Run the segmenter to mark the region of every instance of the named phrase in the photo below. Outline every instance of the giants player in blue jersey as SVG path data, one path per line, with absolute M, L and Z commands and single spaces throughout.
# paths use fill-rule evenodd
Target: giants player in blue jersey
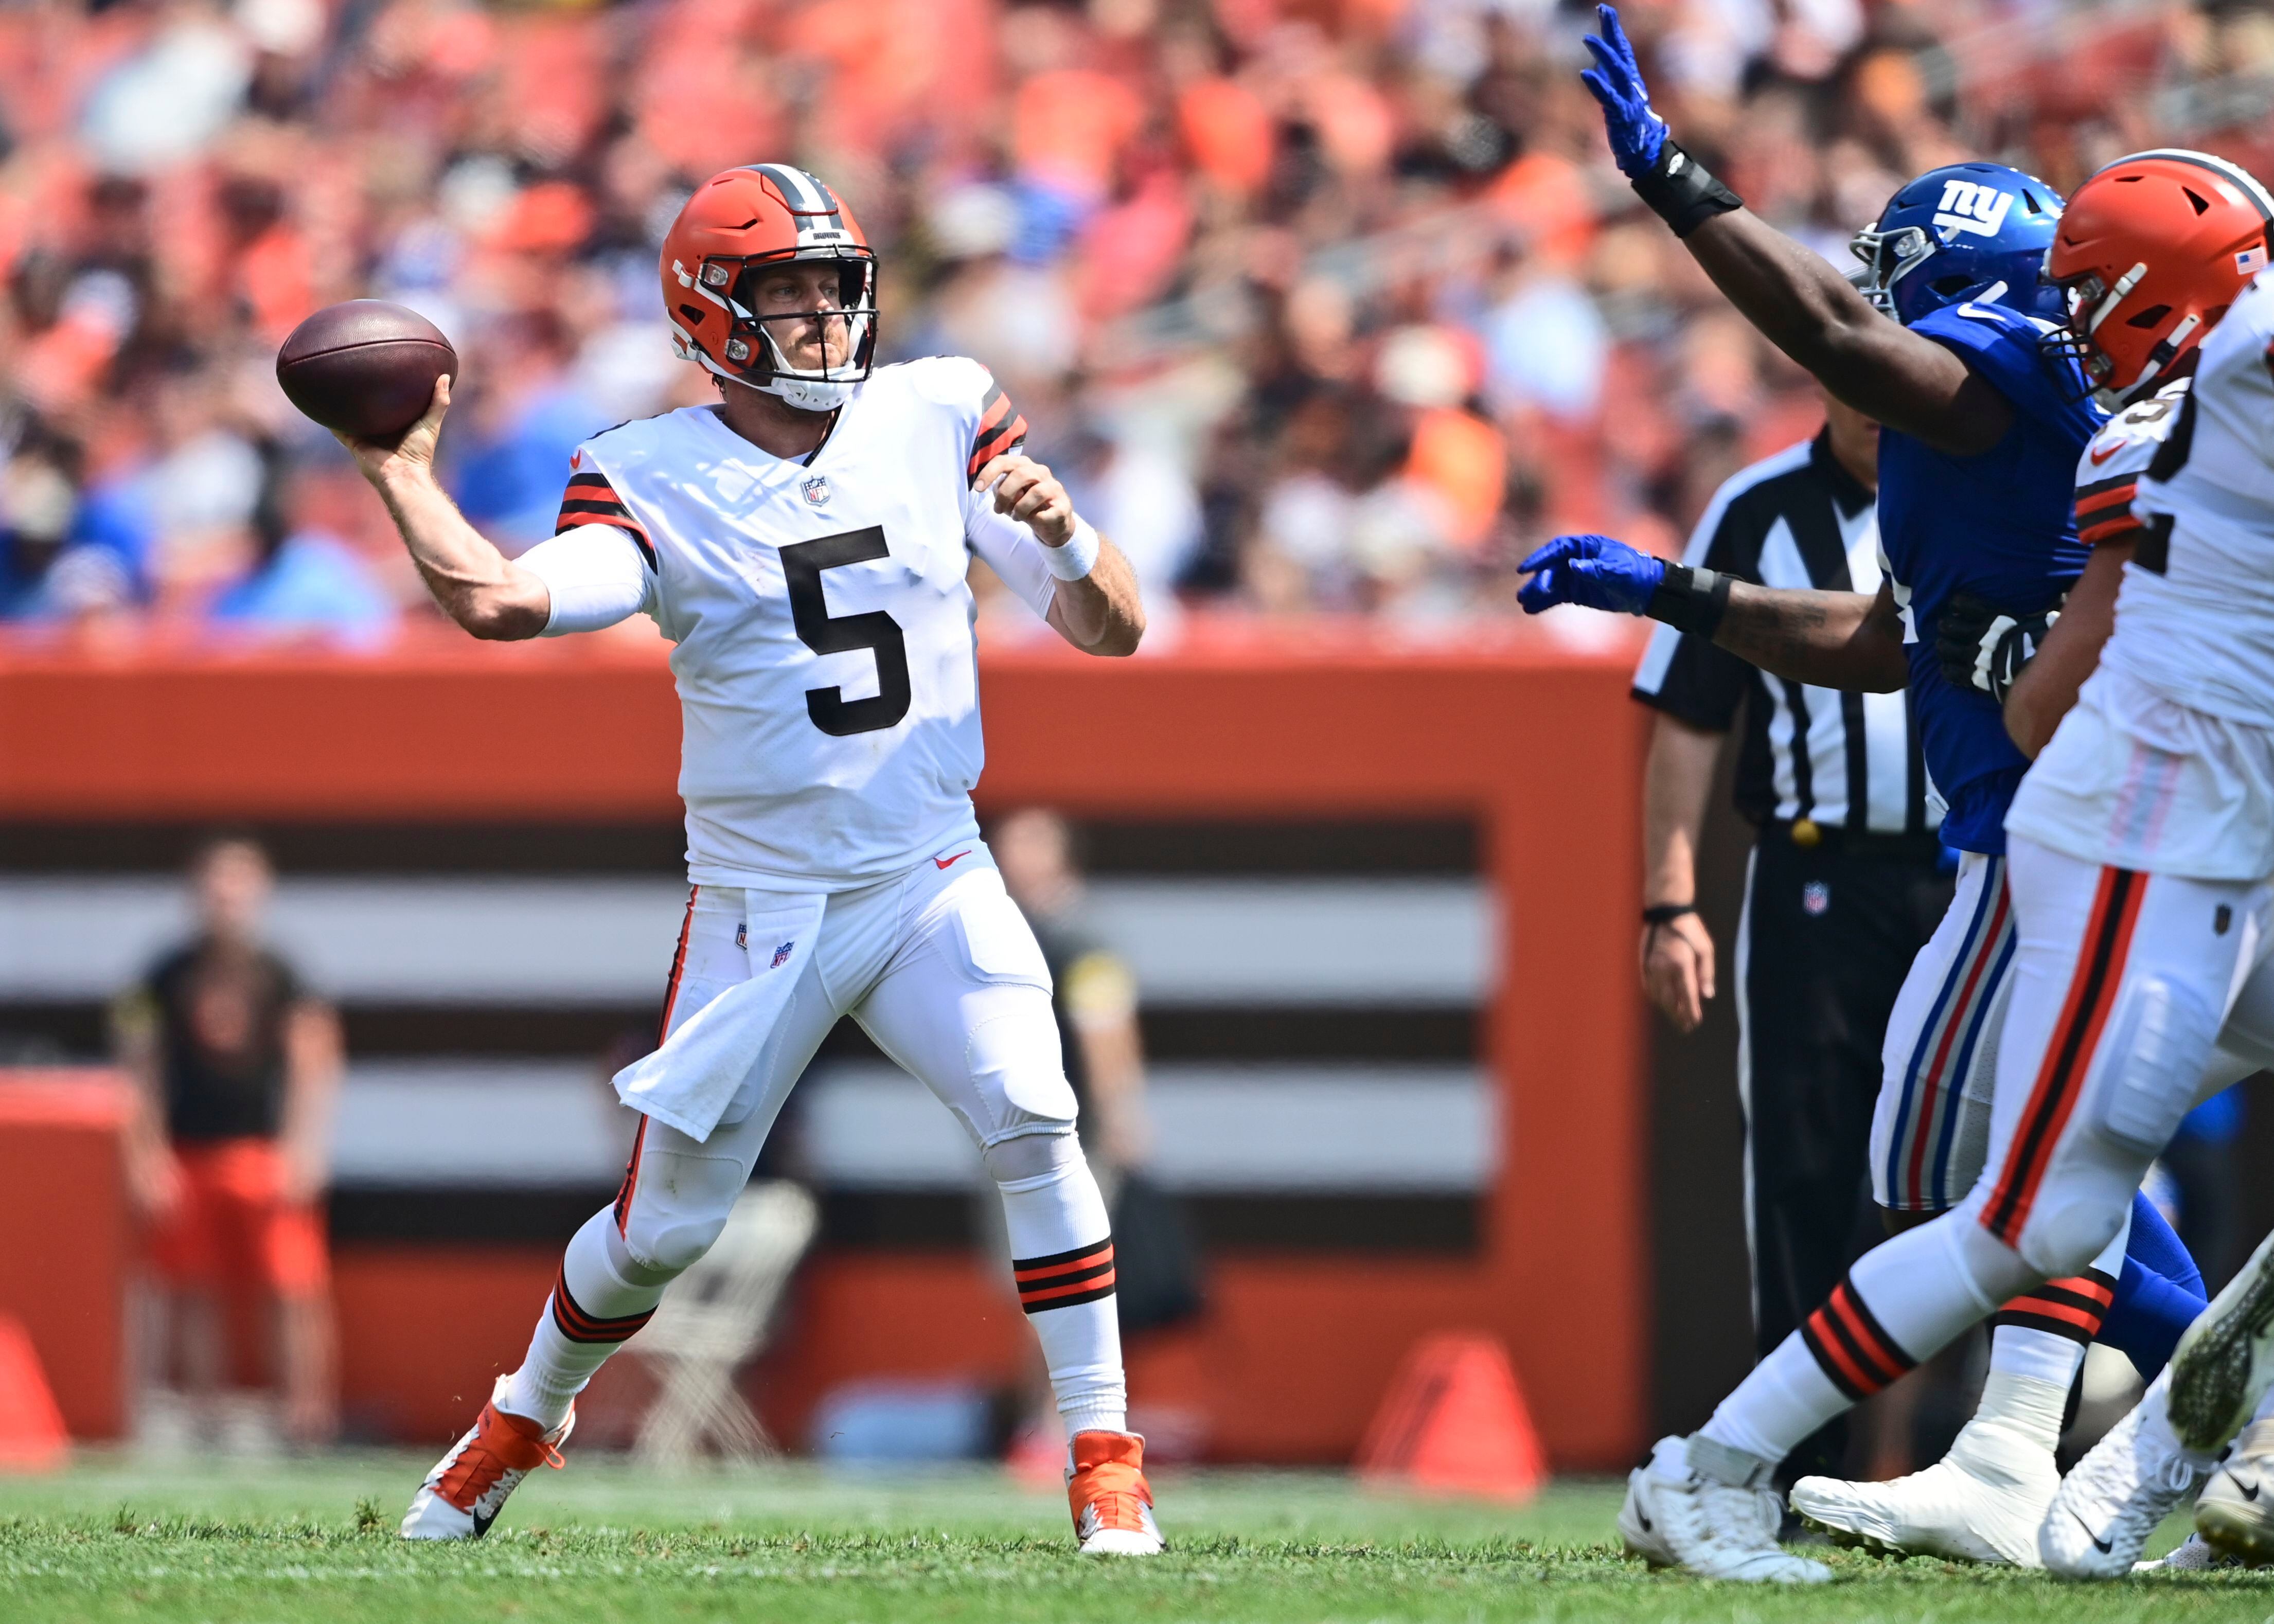
M 1999 165 L 1964 163 L 1931 171 L 1904 186 L 1857 241 L 1862 294 L 1815 254 L 1770 229 L 1669 139 L 1609 7 L 1588 85 L 1603 104 L 1620 167 L 1736 305 L 1835 395 L 1881 422 L 1880 525 L 1886 567 L 1879 593 L 1770 590 L 1644 556 L 1605 537 L 1562 537 L 1528 560 L 1527 610 L 1568 602 L 1654 617 L 1699 633 L 1773 673 L 1825 686 L 1911 693 L 1928 769 L 1947 807 L 1941 836 L 1962 853 L 1954 906 L 1910 974 L 1887 1033 L 1872 1154 L 1874 1192 L 1894 1230 L 1923 1222 L 1963 1198 L 1981 1169 L 2015 934 L 2003 862 L 2005 813 L 2029 763 L 2005 733 L 1999 699 L 2085 563 L 2071 511 L 2078 460 L 2105 417 L 2072 361 L 2050 347 L 2061 306 L 2039 274 L 2061 202 L 2044 183 Z M 2133 1321 L 2127 1350 L 2158 1363 L 2200 1298 L 2199 1276 L 2153 1210 L 2137 1202 L 2131 1267 L 2121 1230 L 2084 1274 L 2049 1282 L 2000 1311 L 1983 1406 L 1946 1462 L 1893 1485 L 1796 1485 L 1794 1507 L 1844 1540 L 1879 1547 L 2037 1567 L 2037 1530 L 2058 1483 L 2052 1451 L 2085 1342 Z M 1777 1549 L 1773 1440 L 1727 1425 L 1730 1404 L 1695 1439 L 1666 1440 L 1636 1477 L 1620 1522 L 1630 1545 L 1646 1558 L 1726 1577 L 1814 1580 L 1827 1570 Z M 1914 1362 L 1876 1323 L 1850 1279 L 1796 1336 L 1815 1380 L 1849 1402 L 1886 1386 Z M 1789 1380 L 1781 1348 L 1747 1386 Z

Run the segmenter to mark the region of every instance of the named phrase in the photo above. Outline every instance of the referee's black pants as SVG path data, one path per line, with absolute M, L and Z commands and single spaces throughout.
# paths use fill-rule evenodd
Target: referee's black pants
M 1820 1304 L 1856 1258 L 1884 1238 L 1867 1178 L 1869 1132 L 1881 1079 L 1881 1046 L 1901 983 L 1951 901 L 1954 880 L 1939 872 L 1932 837 L 1849 837 L 1826 828 L 1815 846 L 1796 845 L 1788 824 L 1764 824 L 1751 858 L 1737 940 L 1738 1078 L 1746 1121 L 1745 1184 L 1758 1357 L 1766 1357 Z M 1779 1482 L 1840 1471 L 1848 1440 L 1844 1417 L 1803 1442 L 1778 1471 Z

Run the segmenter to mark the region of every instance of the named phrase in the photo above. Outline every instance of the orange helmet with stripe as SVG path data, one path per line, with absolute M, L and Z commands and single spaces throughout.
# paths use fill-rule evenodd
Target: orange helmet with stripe
M 839 406 L 873 366 L 876 335 L 876 258 L 852 214 L 827 185 L 805 170 L 770 162 L 727 169 L 705 181 L 683 207 L 666 236 L 660 261 L 662 292 L 677 351 L 719 377 L 778 395 L 804 410 L 825 410 Z M 832 262 L 840 267 L 836 299 L 829 312 L 846 321 L 847 341 L 845 361 L 804 370 L 792 366 L 766 325 L 769 320 L 811 320 L 811 312 L 762 318 L 757 312 L 752 281 L 763 269 L 796 262 Z
M 2070 198 L 2045 259 L 2044 276 L 2061 290 L 2069 331 L 2067 339 L 2097 388 L 2124 395 L 2169 373 L 2222 317 L 2235 297 L 2269 262 L 2268 227 L 2274 219 L 2274 196 L 2241 167 L 2208 154 L 2160 148 L 2120 158 L 2090 177 Z

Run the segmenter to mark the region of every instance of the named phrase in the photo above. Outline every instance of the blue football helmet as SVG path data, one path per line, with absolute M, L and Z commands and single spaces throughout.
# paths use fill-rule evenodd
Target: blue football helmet
M 2063 317 L 2059 292 L 2042 280 L 2042 264 L 2062 213 L 2063 200 L 2046 183 L 2005 165 L 1967 162 L 1931 169 L 1904 184 L 1888 201 L 1877 222 L 1854 235 L 1850 249 L 1864 264 L 1849 278 L 1875 306 L 1908 327 L 1943 306 L 1964 301 L 1997 304 L 2058 323 Z

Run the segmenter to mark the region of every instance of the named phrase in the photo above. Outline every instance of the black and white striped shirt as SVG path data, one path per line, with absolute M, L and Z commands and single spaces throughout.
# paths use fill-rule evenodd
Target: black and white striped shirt
M 1735 792 L 1739 811 L 1754 821 L 1811 819 L 1820 824 L 1892 835 L 1930 831 L 1927 781 L 1905 693 L 1849 694 L 1771 676 L 1698 636 L 1660 625 L 1637 671 L 1635 697 L 1701 731 L 1725 732 L 1733 725 L 1740 700 L 1751 695 Z M 1825 432 L 1737 472 L 1719 489 L 1690 539 L 1683 560 L 1769 587 L 1877 592 L 1882 577 L 1874 498 L 1836 462 Z

